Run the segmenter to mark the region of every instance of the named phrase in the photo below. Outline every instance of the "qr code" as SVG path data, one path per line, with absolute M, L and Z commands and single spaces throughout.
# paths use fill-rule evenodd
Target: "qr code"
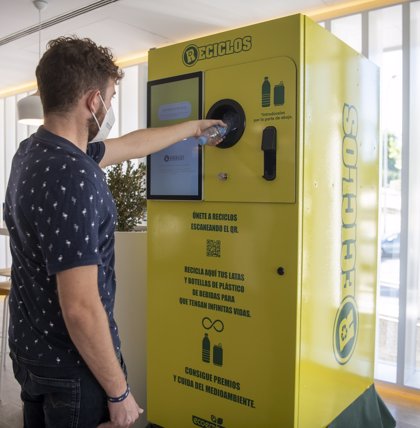
M 210 257 L 221 257 L 221 241 L 219 240 L 209 240 L 208 238 L 207 243 L 207 256 Z

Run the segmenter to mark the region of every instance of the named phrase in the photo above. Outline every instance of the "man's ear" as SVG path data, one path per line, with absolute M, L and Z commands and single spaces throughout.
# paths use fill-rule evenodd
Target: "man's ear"
M 100 92 L 98 89 L 94 90 L 89 91 L 86 97 L 86 105 L 89 110 L 91 113 L 95 113 L 98 111 L 99 107 L 99 98 L 98 94 L 100 94 Z

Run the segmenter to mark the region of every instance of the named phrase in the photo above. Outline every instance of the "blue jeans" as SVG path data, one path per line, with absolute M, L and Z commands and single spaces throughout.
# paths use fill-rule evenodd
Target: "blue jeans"
M 101 423 L 109 421 L 109 414 L 105 392 L 91 372 L 86 366 L 82 367 L 66 368 L 44 367 L 33 365 L 29 361 L 21 359 L 11 352 L 15 377 L 21 386 L 21 396 L 24 406 L 24 428 L 95 428 Z M 124 362 L 121 357 L 122 368 L 126 374 Z

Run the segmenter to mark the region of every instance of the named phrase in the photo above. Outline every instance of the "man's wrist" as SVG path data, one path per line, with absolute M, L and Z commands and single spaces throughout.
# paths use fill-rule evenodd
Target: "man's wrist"
M 108 402 L 115 403 L 119 403 L 125 400 L 128 396 L 130 392 L 130 388 L 128 384 L 125 392 L 119 396 L 115 397 L 107 396 L 107 398 Z

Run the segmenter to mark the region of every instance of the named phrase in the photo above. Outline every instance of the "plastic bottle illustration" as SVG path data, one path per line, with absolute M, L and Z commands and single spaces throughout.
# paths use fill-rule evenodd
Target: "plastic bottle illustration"
M 219 126 L 220 125 L 215 125 L 205 129 L 199 137 L 197 137 L 198 143 L 201 145 L 215 145 L 223 139 L 227 133 L 228 129 L 227 127 Z
M 274 90 L 274 105 L 278 106 L 280 105 L 284 105 L 285 99 L 285 88 L 283 83 L 282 81 L 277 85 L 275 85 Z
M 262 107 L 268 107 L 270 106 L 271 98 L 271 85 L 269 81 L 267 75 L 264 79 L 262 86 Z
M 202 361 L 208 363 L 210 362 L 210 341 L 206 332 L 202 341 Z
M 223 364 L 223 351 L 222 344 L 219 343 L 218 345 L 214 345 L 213 350 L 213 364 L 218 366 L 222 366 Z

